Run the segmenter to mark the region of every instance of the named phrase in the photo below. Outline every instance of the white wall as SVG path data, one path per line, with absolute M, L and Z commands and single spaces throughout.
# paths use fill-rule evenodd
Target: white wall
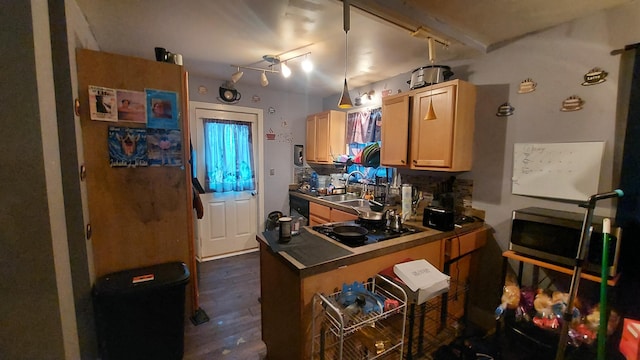
M 265 214 L 277 210 L 289 214 L 288 195 L 288 185 L 293 181 L 293 146 L 297 144 L 305 144 L 305 134 L 306 124 L 305 119 L 307 115 L 322 111 L 322 99 L 303 94 L 289 93 L 273 90 L 268 87 L 259 87 L 242 84 L 242 79 L 236 84 L 236 88 L 241 94 L 241 101 L 236 105 L 262 109 L 264 114 L 264 134 L 257 134 L 263 138 L 264 148 L 264 172 L 265 185 L 261 195 L 264 196 Z M 225 80 L 215 79 L 189 75 L 189 97 L 191 101 L 196 101 L 227 104 L 218 100 L 219 94 L 219 88 Z M 266 135 L 270 131 L 276 134 L 276 140 L 267 140 Z M 207 93 L 202 95 L 199 91 L 200 86 L 207 87 Z M 271 113 L 268 108 L 272 108 L 276 111 Z M 272 168 L 275 175 L 269 175 Z
M 460 176 L 474 180 L 473 207 L 486 210 L 486 221 L 493 229 L 493 240 L 485 253 L 479 279 L 480 287 L 471 292 L 486 296 L 475 296 L 473 302 L 487 313 L 497 305 L 498 299 L 491 300 L 499 286 L 500 253 L 508 248 L 511 229 L 511 211 L 524 207 L 535 206 L 585 213 L 583 209 L 572 203 L 521 196 L 511 194 L 511 184 L 514 143 L 529 142 L 607 141 L 600 174 L 592 174 L 599 177 L 599 193 L 616 188 L 620 169 L 613 166 L 620 161 L 614 156 L 616 147 L 622 145 L 622 137 L 616 137 L 618 82 L 620 57 L 610 55 L 610 51 L 638 40 L 611 37 L 612 25 L 620 20 L 605 12 L 527 37 L 468 63 L 465 67 L 470 82 L 478 85 L 478 98 L 473 171 Z M 598 85 L 582 86 L 583 76 L 593 67 L 600 67 L 609 73 L 606 81 Z M 574 112 L 560 112 L 562 101 L 571 95 L 579 95 L 585 102 L 584 109 Z M 539 84 L 535 92 L 525 94 L 517 94 L 519 82 L 530 77 Z M 610 200 L 599 202 L 595 212 L 605 216 L 615 216 L 615 203 Z M 496 110 L 503 102 L 509 102 L 515 109 L 514 115 L 507 117 L 496 117 Z M 637 4 L 632 10 L 639 13 Z
M 603 13 L 598 15 L 527 37 L 468 64 L 469 80 L 478 86 L 478 105 L 476 118 L 475 158 L 473 170 L 464 176 L 474 180 L 473 206 L 487 210 L 487 221 L 496 231 L 496 238 L 503 249 L 507 248 L 510 231 L 510 215 L 512 210 L 529 206 L 540 206 L 578 212 L 584 212 L 574 204 L 543 200 L 511 194 L 511 181 L 514 143 L 527 142 L 555 142 L 606 141 L 601 173 L 592 175 L 599 177 L 599 191 L 609 191 L 617 185 L 612 182 L 619 169 L 613 169 L 616 121 L 616 109 L 619 57 L 610 55 L 610 51 L 619 45 L 609 43 L 607 16 Z M 582 86 L 584 74 L 594 67 L 600 67 L 609 73 L 606 81 L 598 85 Z M 584 110 L 572 112 L 560 112 L 562 101 L 572 95 L 578 95 L 585 101 Z M 537 91 L 526 94 L 517 94 L 518 84 L 526 78 L 531 78 L 538 83 Z M 498 106 L 507 101 L 516 109 L 514 115 L 507 117 L 495 117 Z M 608 216 L 613 215 L 615 210 L 611 200 L 599 204 L 599 212 Z

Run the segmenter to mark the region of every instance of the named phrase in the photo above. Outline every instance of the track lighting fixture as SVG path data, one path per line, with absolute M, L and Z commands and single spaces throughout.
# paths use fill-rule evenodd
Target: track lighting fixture
M 310 57 L 311 52 L 301 54 L 282 60 L 280 55 L 264 55 L 261 61 L 269 63 L 268 68 L 256 67 L 249 65 L 245 66 L 237 65 L 230 65 L 233 67 L 237 68 L 237 71 L 231 75 L 231 82 L 236 83 L 243 75 L 241 69 L 245 69 L 259 71 L 261 72 L 260 77 L 260 84 L 264 87 L 268 86 L 269 82 L 266 75 L 267 72 L 272 73 L 281 73 L 283 77 L 287 78 L 292 75 L 292 71 L 287 63 L 297 58 L 304 57 L 304 60 L 301 65 L 303 70 L 308 73 L 313 70 L 313 65 L 309 57 Z M 280 70 L 276 70 L 278 65 Z

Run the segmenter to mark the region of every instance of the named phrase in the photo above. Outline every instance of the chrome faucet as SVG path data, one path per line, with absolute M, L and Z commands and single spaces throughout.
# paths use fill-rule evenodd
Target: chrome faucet
M 366 176 L 365 174 L 358 170 L 356 170 L 349 173 L 348 174 L 345 180 L 346 184 L 347 185 L 348 185 L 349 179 L 353 174 L 360 174 L 363 178 L 363 180 Z
M 356 174 L 360 174 L 364 180 L 365 176 L 365 174 L 358 170 L 356 170 L 349 173 L 348 174 L 345 180 L 345 187 L 348 187 L 349 185 L 349 179 L 352 175 Z M 364 197 L 365 192 L 366 194 L 366 181 L 363 186 L 364 191 L 362 193 Z

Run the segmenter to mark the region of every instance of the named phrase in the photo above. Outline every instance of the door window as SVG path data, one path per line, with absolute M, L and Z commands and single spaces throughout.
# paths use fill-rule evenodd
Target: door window
M 255 177 L 251 123 L 238 121 L 211 119 L 204 119 L 204 139 L 205 149 L 204 153 L 205 167 L 205 190 L 209 192 L 223 192 L 255 190 Z

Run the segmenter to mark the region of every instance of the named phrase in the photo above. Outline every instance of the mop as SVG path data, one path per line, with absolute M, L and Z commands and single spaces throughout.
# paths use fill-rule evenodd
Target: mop
M 568 327 L 572 320 L 573 314 L 573 305 L 577 293 L 582 271 L 582 266 L 588 250 L 592 231 L 592 222 L 593 214 L 597 201 L 609 198 L 622 197 L 624 193 L 621 189 L 617 189 L 607 193 L 597 194 L 590 196 L 586 204 L 580 206 L 587 208 L 582 225 L 581 235 L 579 243 L 570 287 L 568 304 L 563 315 L 563 320 L 555 360 L 563 360 L 568 338 Z

